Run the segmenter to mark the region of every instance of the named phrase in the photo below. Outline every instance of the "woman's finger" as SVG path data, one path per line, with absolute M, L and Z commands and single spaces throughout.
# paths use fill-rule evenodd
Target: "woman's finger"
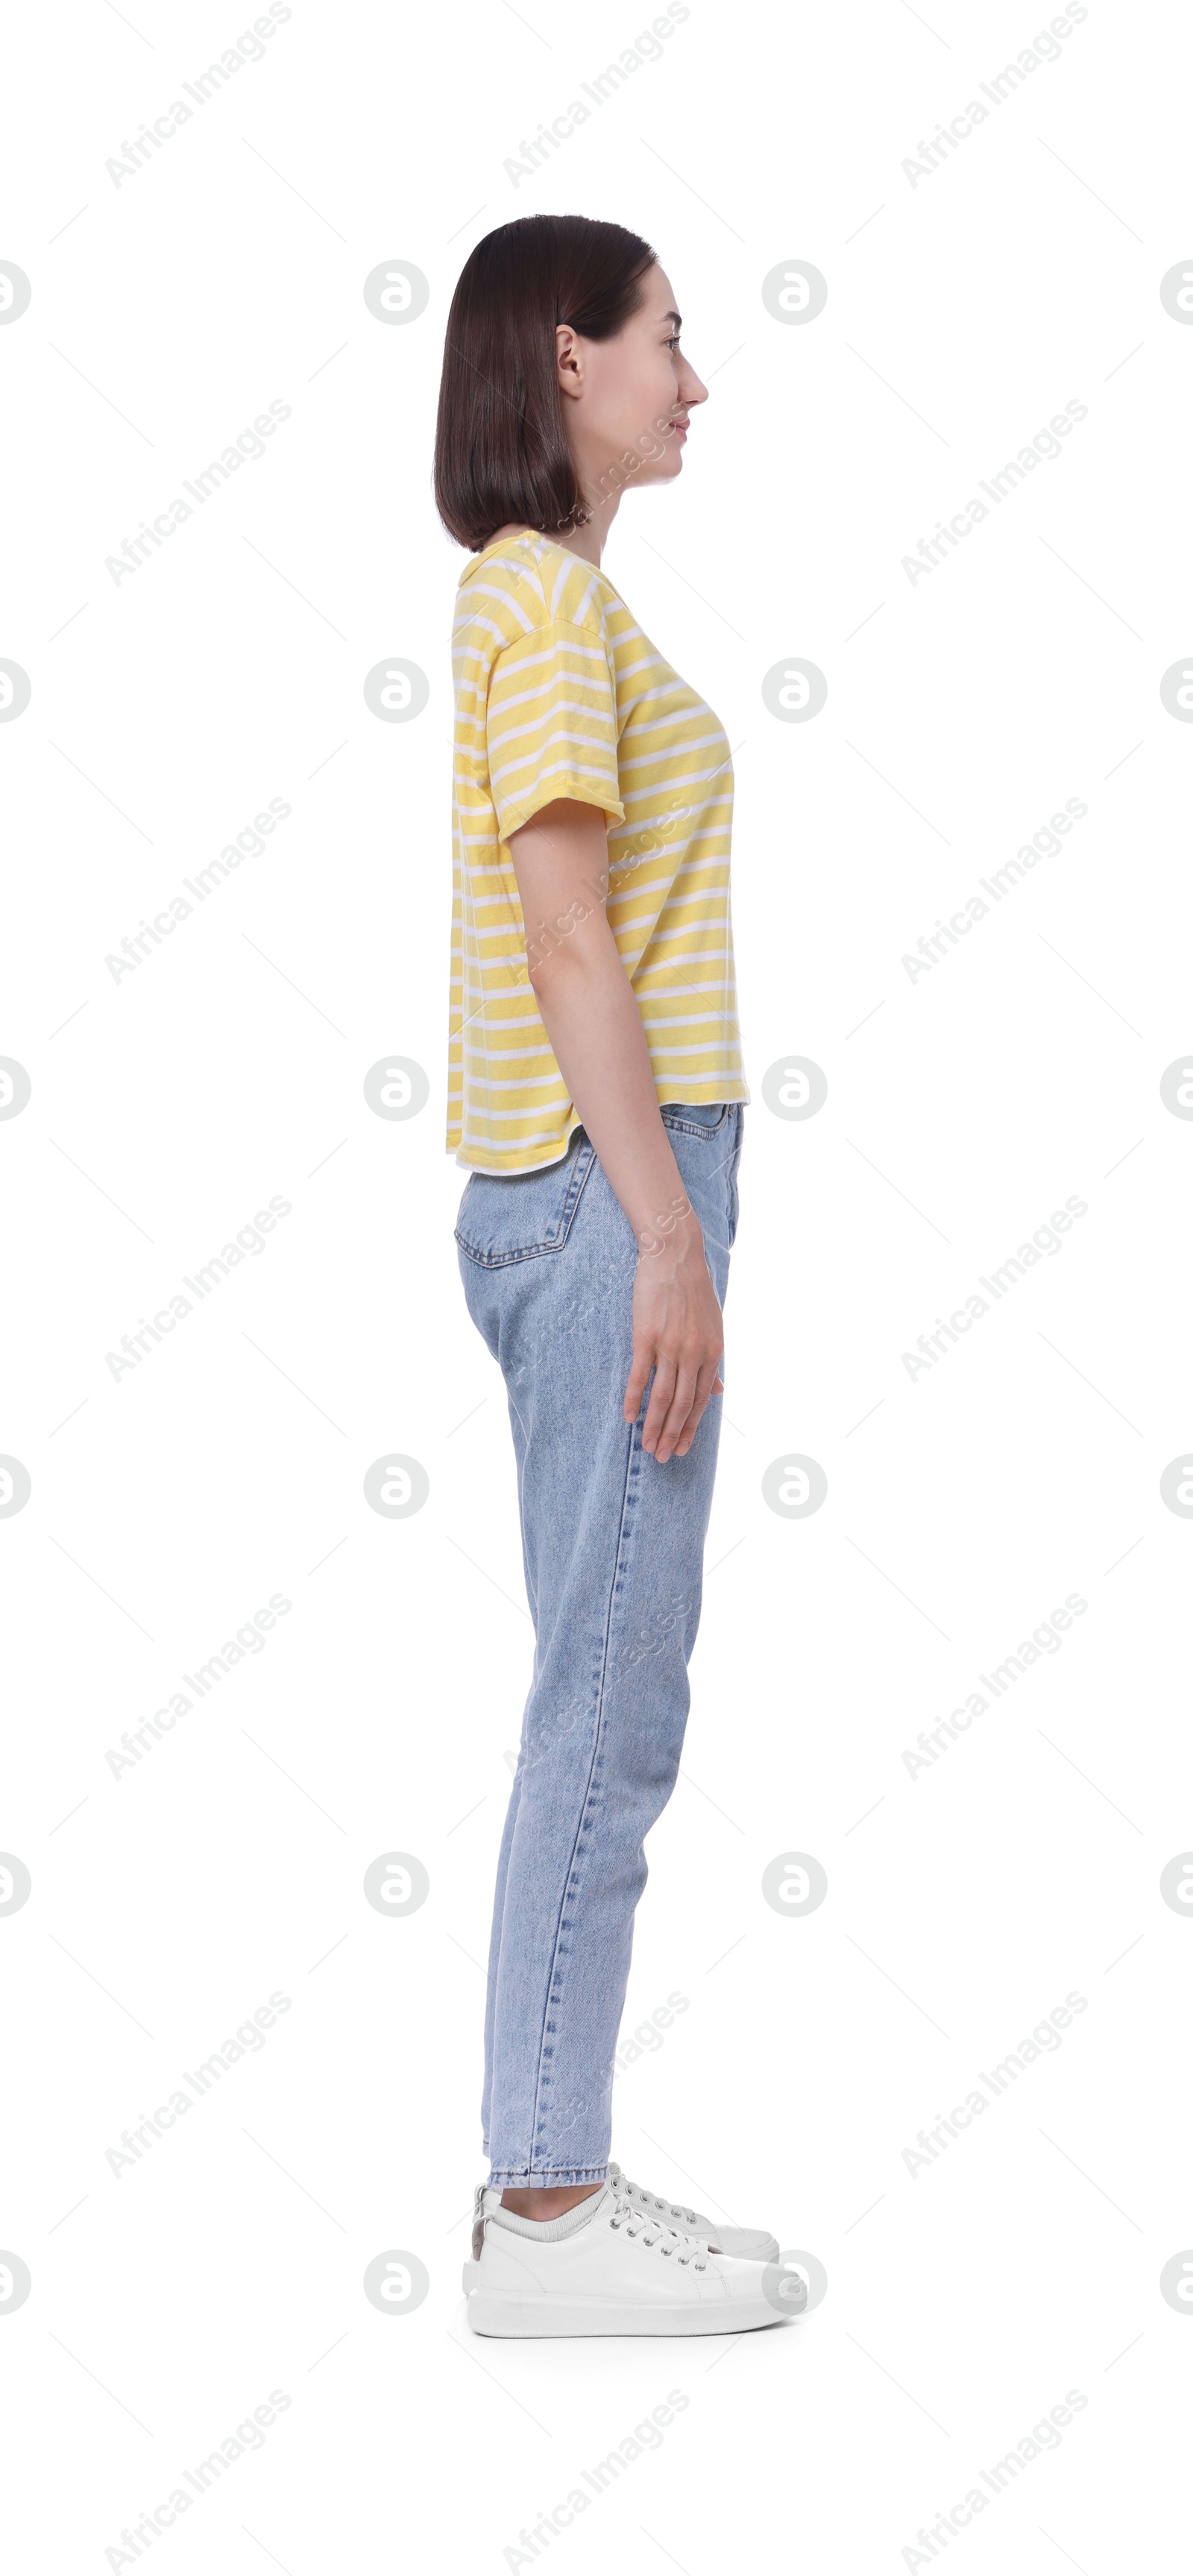
M 642 1435 L 642 1447 L 650 1454 L 655 1454 L 674 1391 L 676 1376 L 676 1362 L 671 1358 L 661 1355 L 656 1361 L 654 1379 Z
M 655 1453 L 660 1463 L 666 1463 L 674 1452 L 690 1415 L 698 1384 L 698 1372 L 690 1367 L 686 1368 L 681 1364 L 677 1370 L 672 1395 L 658 1440 Z
M 693 1402 L 686 1422 L 676 1443 L 675 1454 L 679 1456 L 686 1455 L 692 1444 L 701 1419 L 712 1394 L 724 1391 L 718 1366 L 711 1365 L 699 1372 Z
M 623 1408 L 623 1417 L 629 1424 L 636 1420 L 654 1361 L 654 1354 L 648 1343 L 635 1338 L 632 1361 L 626 1387 Z

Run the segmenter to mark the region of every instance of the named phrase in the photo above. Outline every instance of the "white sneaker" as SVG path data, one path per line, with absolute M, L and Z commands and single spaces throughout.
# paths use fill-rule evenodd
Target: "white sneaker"
M 617 2186 L 644 2212 L 661 2219 L 669 2226 L 706 2241 L 712 2250 L 739 2258 L 763 2263 L 777 2261 L 780 2249 L 776 2237 L 764 2230 L 720 2226 L 692 2208 L 677 2204 L 636 2184 L 625 2177 L 617 2164 L 610 2163 L 609 2181 Z
M 590 2214 L 566 2235 L 544 2240 L 491 2222 L 501 2195 L 490 2190 L 479 2192 L 473 2244 L 479 2239 L 479 2258 L 463 2267 L 470 2330 L 497 2337 L 725 2334 L 774 2325 L 782 2312 L 763 2287 L 767 2267 L 712 2251 L 706 2242 L 673 2229 L 639 2208 L 622 2186 L 609 2183 L 582 2205 Z

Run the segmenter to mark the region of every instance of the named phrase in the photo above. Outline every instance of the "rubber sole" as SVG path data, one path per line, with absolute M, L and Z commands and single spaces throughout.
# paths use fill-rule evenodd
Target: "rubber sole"
M 467 2325 L 474 2333 L 501 2338 L 722 2335 L 757 2330 L 785 2322 L 773 2312 L 741 2318 L 727 2301 L 720 2310 L 710 2303 L 646 2309 L 642 2306 L 587 2306 L 571 2302 L 521 2301 L 474 2289 L 467 2302 Z

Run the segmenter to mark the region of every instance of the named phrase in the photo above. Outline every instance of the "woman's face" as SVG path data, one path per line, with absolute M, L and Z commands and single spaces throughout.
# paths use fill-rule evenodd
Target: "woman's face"
M 632 483 L 655 483 L 673 479 L 681 472 L 690 411 L 707 399 L 707 390 L 680 349 L 680 320 L 671 283 L 657 262 L 641 280 L 642 302 L 618 335 L 604 342 L 584 339 L 565 324 L 557 330 L 559 385 L 566 402 L 565 421 L 583 492 L 591 508 Z

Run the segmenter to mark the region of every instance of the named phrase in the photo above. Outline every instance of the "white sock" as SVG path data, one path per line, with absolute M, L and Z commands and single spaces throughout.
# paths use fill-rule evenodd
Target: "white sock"
M 528 2220 L 501 2205 L 491 2213 L 490 2221 L 514 2233 L 544 2241 L 556 2241 L 572 2234 L 591 2221 L 609 2191 L 607 2183 L 559 2217 L 543 2221 Z

